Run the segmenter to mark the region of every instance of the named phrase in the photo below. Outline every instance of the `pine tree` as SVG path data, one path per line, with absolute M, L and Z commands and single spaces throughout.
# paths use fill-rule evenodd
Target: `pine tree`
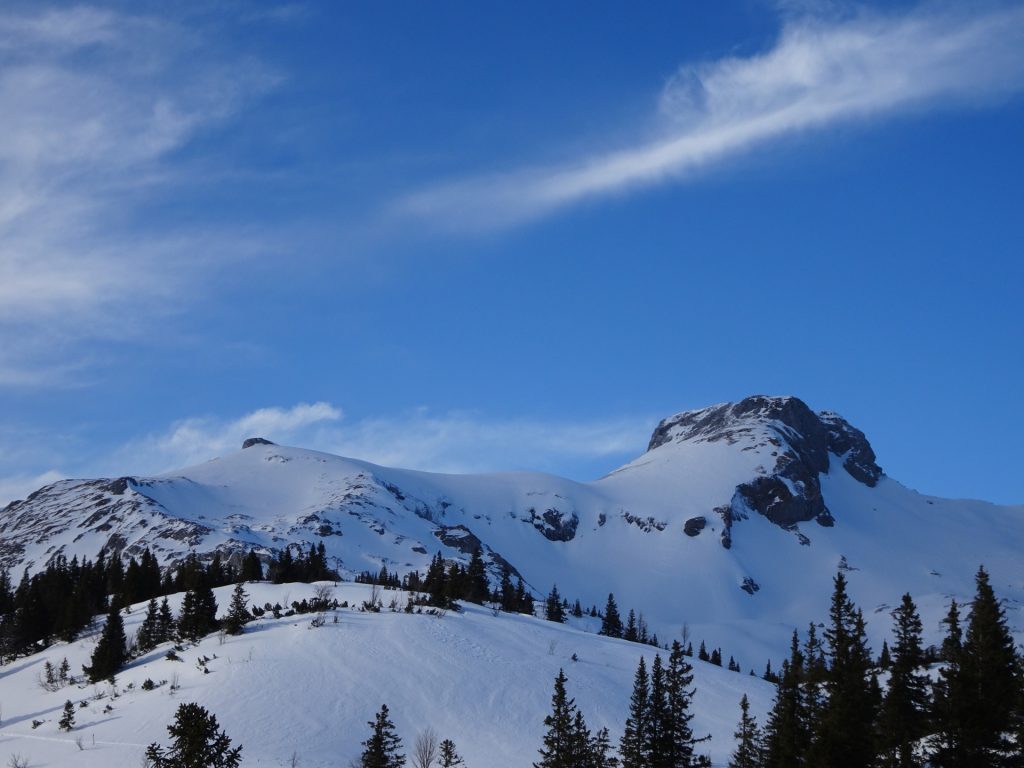
M 126 641 L 122 618 L 116 602 L 112 602 L 107 617 L 106 623 L 91 657 L 90 665 L 82 668 L 89 681 L 94 682 L 112 678 L 121 668 L 127 660 Z
M 250 549 L 242 563 L 242 568 L 240 576 L 243 581 L 251 582 L 252 581 L 261 581 L 263 578 L 263 572 L 262 565 L 254 549 Z
M 605 611 L 601 627 L 599 634 L 611 637 L 622 637 L 623 633 L 623 626 L 613 594 L 609 593 Z
M 546 620 L 559 623 L 564 623 L 565 619 L 562 601 L 557 589 L 557 585 L 554 585 L 545 602 L 545 616 Z
M 598 730 L 591 740 L 590 747 L 590 762 L 587 768 L 618 768 L 619 764 L 619 760 L 613 753 L 608 729 L 605 727 Z
M 748 697 L 744 694 L 740 701 L 741 718 L 734 735 L 737 745 L 730 759 L 729 768 L 762 768 L 764 755 L 762 734 L 755 717 L 750 714 Z
M 914 754 L 914 745 L 928 731 L 927 712 L 929 706 L 928 687 L 922 643 L 922 624 L 911 596 L 905 593 L 899 607 L 892 612 L 894 623 L 894 644 L 889 655 L 891 672 L 879 719 L 881 758 L 879 764 L 885 768 L 919 768 L 924 762 Z
M 444 739 L 439 746 L 439 757 L 440 761 L 439 768 L 457 768 L 465 766 L 465 762 L 457 752 L 456 747 L 453 741 L 449 739 Z
M 971 701 L 964 669 L 963 638 L 958 603 L 953 599 L 943 623 L 947 630 L 941 646 L 941 657 L 944 663 L 939 672 L 939 677 L 933 686 L 933 699 L 931 716 L 933 733 L 929 740 L 930 762 L 937 768 L 970 768 L 964 751 L 965 729 L 970 716 Z
M 160 603 L 156 634 L 155 639 L 157 644 L 169 641 L 173 636 L 176 628 L 176 624 L 166 595 Z
M 160 642 L 158 638 L 160 637 L 158 604 L 155 598 L 151 598 L 147 606 L 147 613 L 136 635 L 136 645 L 140 653 L 145 653 L 153 649 Z
M 670 750 L 669 741 L 671 733 L 671 717 L 668 706 L 665 672 L 660 654 L 656 654 L 651 668 L 647 726 L 645 737 L 645 753 L 652 768 L 660 768 L 669 766 L 668 757 Z
M 641 656 L 634 678 L 634 685 L 630 701 L 629 712 L 619 750 L 623 768 L 649 768 L 647 749 L 647 734 L 649 730 L 650 708 L 650 691 L 649 680 L 644 659 Z
M 567 679 L 562 669 L 555 679 L 551 710 L 544 720 L 544 724 L 547 730 L 543 739 L 543 745 L 539 752 L 542 760 L 533 764 L 535 768 L 577 768 L 589 743 L 588 734 L 581 715 L 575 706 L 574 700 L 568 697 L 566 690 Z
M 74 728 L 74 707 L 71 701 L 67 700 L 64 705 L 61 718 L 58 723 L 59 730 L 70 731 Z
M 671 647 L 666 672 L 666 688 L 667 720 L 663 728 L 663 739 L 665 746 L 665 758 L 664 765 L 670 768 L 705 765 L 706 761 L 701 757 L 695 755 L 695 748 L 698 743 L 708 740 L 710 736 L 695 738 L 690 725 L 694 715 L 690 710 L 695 690 L 691 687 L 693 680 L 692 667 L 687 661 L 681 645 L 678 641 L 674 641 Z
M 765 764 L 769 768 L 794 768 L 805 765 L 811 737 L 810 730 L 814 723 L 808 723 L 802 685 L 805 673 L 803 655 L 800 650 L 798 635 L 794 630 L 791 646 L 790 658 L 783 662 L 778 678 L 775 700 L 768 717 L 765 732 L 766 757 Z
M 247 607 L 248 595 L 245 591 L 242 583 L 237 583 L 234 588 L 228 614 L 223 623 L 224 630 L 229 634 L 236 635 L 243 633 L 244 625 L 253 618 Z
M 195 642 L 216 629 L 218 625 L 216 617 L 217 606 L 212 589 L 206 584 L 200 584 L 197 588 L 187 590 L 183 598 L 181 611 L 177 624 L 179 634 L 185 639 Z
M 219 732 L 216 717 L 195 702 L 179 705 L 173 723 L 166 728 L 172 739 L 172 746 L 169 751 L 154 743 L 149 745 L 146 752 L 147 763 L 154 768 L 237 768 L 241 760 L 241 747 L 232 748 L 230 739 L 223 730 Z
M 876 713 L 875 695 L 872 690 L 872 658 L 866 640 L 866 628 L 862 613 L 856 609 L 846 592 L 846 580 L 841 572 L 834 578 L 834 589 L 830 612 L 830 623 L 825 633 L 830 663 L 825 685 L 828 696 L 819 722 L 814 725 L 814 741 L 809 757 L 812 765 L 827 765 L 831 768 L 866 768 L 872 764 L 875 755 L 874 732 Z
M 401 752 L 401 740 L 395 732 L 394 724 L 389 720 L 389 711 L 386 705 L 382 705 L 374 720 L 368 722 L 372 730 L 371 736 L 363 742 L 364 750 L 361 756 L 360 768 L 401 768 L 405 763 L 405 756 Z
M 466 589 L 464 595 L 466 600 L 481 605 L 488 597 L 489 587 L 486 571 L 479 545 L 474 550 L 467 570 Z
M 626 625 L 622 635 L 623 639 L 632 642 L 637 642 L 639 636 L 638 631 L 636 615 L 633 609 L 630 609 L 629 613 L 628 613 Z

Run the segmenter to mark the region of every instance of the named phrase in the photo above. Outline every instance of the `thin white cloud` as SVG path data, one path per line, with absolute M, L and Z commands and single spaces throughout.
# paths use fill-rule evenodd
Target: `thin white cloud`
M 14 475 L 0 478 L 0 506 L 43 485 L 66 476 L 82 477 L 161 474 L 239 450 L 245 438 L 263 437 L 277 443 L 313 449 L 390 466 L 442 472 L 474 472 L 531 470 L 556 472 L 576 463 L 608 462 L 601 472 L 643 451 L 650 433 L 650 420 L 638 417 L 552 422 L 524 419 L 494 419 L 466 412 L 434 413 L 424 408 L 393 417 L 345 420 L 341 409 L 327 402 L 259 409 L 232 420 L 196 416 L 172 424 L 166 429 L 131 441 L 98 457 L 94 448 L 88 461 L 73 458 L 83 453 L 81 439 L 61 462 L 50 449 L 32 454 L 32 465 L 21 469 Z M 27 435 L 0 435 L 0 457 L 13 459 L 32 441 Z M 62 464 L 71 474 L 53 469 L 43 472 L 31 466 Z
M 148 322 L 190 301 L 212 266 L 239 257 L 253 246 L 246 238 L 195 229 L 171 235 L 148 223 L 133 222 L 133 213 L 162 192 L 192 182 L 186 166 L 170 163 L 171 157 L 204 131 L 236 115 L 246 104 L 275 85 L 277 78 L 256 63 L 220 58 L 199 30 L 187 29 L 172 20 L 81 6 L 0 12 L 0 216 L 0 386 L 39 385 L 64 380 L 62 373 L 81 366 L 68 351 L 87 339 L 122 339 L 145 333 Z
M 905 15 L 882 15 L 866 11 L 842 17 L 829 13 L 826 18 L 788 17 L 773 48 L 751 57 L 733 57 L 680 69 L 666 85 L 659 101 L 659 136 L 640 139 L 632 146 L 588 158 L 568 158 L 563 165 L 519 170 L 452 181 L 416 192 L 398 202 L 397 212 L 452 231 L 494 230 L 539 217 L 588 199 L 682 178 L 771 141 L 848 121 L 879 117 L 926 107 L 982 103 L 1024 88 L 1024 7 L 960 6 L 925 4 Z

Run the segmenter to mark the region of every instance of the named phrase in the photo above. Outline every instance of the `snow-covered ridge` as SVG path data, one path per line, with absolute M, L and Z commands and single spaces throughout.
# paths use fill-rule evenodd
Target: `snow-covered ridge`
M 495 579 L 506 564 L 540 596 L 556 583 L 563 594 L 600 607 L 612 591 L 622 607 L 641 610 L 660 638 L 676 637 L 683 626 L 751 666 L 781 656 L 790 628 L 824 616 L 830 579 L 842 562 L 849 569 L 852 596 L 868 611 L 882 610 L 909 589 L 930 622 L 929 606 L 940 612 L 948 594 L 969 599 L 975 568 L 985 562 L 1002 594 L 1012 601 L 1024 599 L 1024 581 L 1018 552 L 1024 551 L 1024 508 L 923 497 L 884 475 L 864 434 L 832 412 L 815 413 L 795 397 L 756 397 L 671 416 L 656 427 L 648 452 L 601 479 L 587 484 L 540 473 L 445 475 L 390 468 L 313 451 L 251 440 L 243 450 L 159 477 L 60 481 L 0 511 L 0 562 L 13 571 L 41 568 L 56 555 L 94 557 L 101 549 L 132 554 L 147 546 L 167 565 L 189 554 L 235 556 L 252 548 L 267 558 L 287 544 L 324 542 L 329 557 L 345 577 L 364 570 L 423 571 L 435 551 L 464 562 L 479 545 Z M 887 628 L 885 617 L 872 628 Z

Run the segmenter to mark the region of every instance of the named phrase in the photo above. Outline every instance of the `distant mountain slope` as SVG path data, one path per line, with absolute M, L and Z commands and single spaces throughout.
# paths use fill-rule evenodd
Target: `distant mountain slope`
M 465 560 L 479 543 L 496 577 L 506 562 L 540 595 L 557 583 L 562 594 L 602 607 L 609 592 L 614 592 L 622 609 L 639 609 L 662 639 L 678 635 L 686 622 L 695 638 L 724 646 L 748 667 L 780 656 L 791 628 L 824 618 L 834 572 L 848 570 L 852 595 L 867 612 L 876 638 L 889 627 L 885 609 L 909 590 L 920 603 L 927 630 L 934 634 L 947 596 L 971 597 L 975 569 L 985 563 L 1000 594 L 1009 599 L 1011 622 L 1019 626 L 1024 587 L 1024 508 L 925 497 L 884 476 L 864 435 L 832 412 L 814 413 L 798 398 L 760 396 L 676 415 L 660 422 L 644 455 L 595 482 L 581 483 L 544 474 L 445 475 L 394 469 L 255 439 L 237 453 L 160 477 L 58 482 L 0 511 L 0 558 L 12 570 L 41 567 L 57 553 L 93 557 L 102 548 L 133 553 L 148 545 L 167 564 L 190 552 L 237 554 L 252 547 L 268 555 L 290 542 L 323 543 L 344 575 L 365 570 L 423 570 L 434 552 Z

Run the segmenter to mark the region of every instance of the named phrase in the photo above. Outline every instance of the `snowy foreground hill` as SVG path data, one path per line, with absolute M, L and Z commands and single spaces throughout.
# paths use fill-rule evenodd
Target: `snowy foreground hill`
M 40 685 L 46 660 L 56 668 L 65 657 L 79 676 L 96 642 L 95 631 L 69 644 L 59 643 L 0 669 L 0 760 L 16 754 L 37 768 L 88 766 L 139 768 L 147 743 L 167 741 L 166 729 L 180 703 L 196 701 L 211 711 L 236 745 L 243 745 L 243 766 L 290 766 L 309 768 L 349 765 L 361 752 L 360 742 L 368 736 L 367 720 L 386 702 L 409 754 L 417 733 L 430 726 L 443 738 L 452 738 L 469 766 L 480 768 L 524 768 L 537 758 L 555 675 L 563 667 L 569 679 L 568 687 L 592 728 L 608 727 L 617 743 L 626 716 L 634 671 L 641 654 L 651 663 L 656 649 L 584 631 L 587 618 L 563 625 L 524 615 L 498 614 L 477 606 L 443 615 L 392 613 L 385 608 L 392 596 L 404 605 L 405 593 L 384 591 L 385 611 L 374 613 L 342 608 L 328 613 L 325 625 L 311 628 L 312 615 L 258 619 L 237 637 L 211 635 L 180 653 L 181 661 L 165 659 L 168 643 L 130 663 L 111 684 L 72 684 L 50 692 Z M 724 765 L 732 748 L 740 696 L 745 692 L 761 721 L 772 700 L 774 685 L 694 659 L 694 732 L 713 736 L 704 746 L 716 765 Z M 314 584 L 249 584 L 247 589 L 254 603 L 288 603 L 313 596 Z M 370 597 L 370 586 L 343 582 L 335 588 L 335 598 L 357 606 Z M 75 704 L 75 728 L 67 734 L 57 727 L 66 700 Z M 146 606 L 136 605 L 125 619 L 126 634 L 134 635 Z M 215 591 L 223 612 L 230 601 L 230 586 Z M 142 690 L 147 678 L 157 684 L 153 690 Z M 207 673 L 196 663 L 205 656 Z
M 971 599 L 976 568 L 984 563 L 1000 596 L 1006 599 L 1010 626 L 1021 629 L 1024 594 L 1024 507 L 926 497 L 885 476 L 864 434 L 832 412 L 813 413 L 799 398 L 761 396 L 674 415 L 658 424 L 646 453 L 595 482 L 583 483 L 543 474 L 442 475 L 391 468 L 255 439 L 235 453 L 159 477 L 61 481 L 0 510 L 0 561 L 16 578 L 22 569 L 39 570 L 58 554 L 94 558 L 101 549 L 135 555 L 147 546 L 167 565 L 187 555 L 238 557 L 252 547 L 267 560 L 286 545 L 324 543 L 332 563 L 346 579 L 362 571 L 423 572 L 434 553 L 465 563 L 479 545 L 495 582 L 506 564 L 540 597 L 557 584 L 562 596 L 601 608 L 612 591 L 622 611 L 638 610 L 663 642 L 679 637 L 686 624 L 694 641 L 719 646 L 747 669 L 783 659 L 792 629 L 826 617 L 832 575 L 845 570 L 853 599 L 864 609 L 876 650 L 889 627 L 888 610 L 909 590 L 921 611 L 928 641 L 935 641 L 948 598 Z

